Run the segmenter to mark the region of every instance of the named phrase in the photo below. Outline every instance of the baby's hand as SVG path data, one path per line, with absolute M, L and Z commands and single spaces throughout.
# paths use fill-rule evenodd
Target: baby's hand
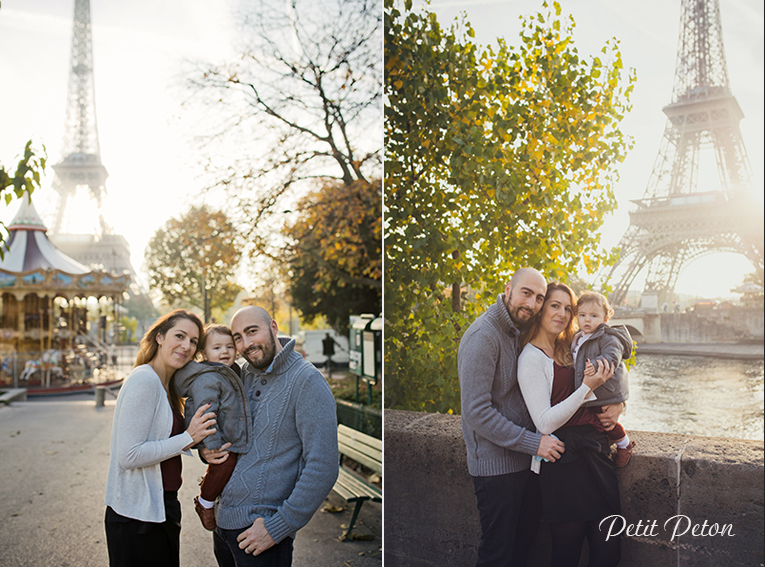
M 591 361 L 587 359 L 585 367 L 584 374 L 586 376 L 593 376 L 596 372 L 595 368 Z

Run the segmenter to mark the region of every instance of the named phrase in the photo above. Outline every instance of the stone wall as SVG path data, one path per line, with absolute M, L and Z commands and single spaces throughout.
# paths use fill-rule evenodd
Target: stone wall
M 618 470 L 623 515 L 634 535 L 622 539 L 622 567 L 760 566 L 764 565 L 763 486 L 763 442 L 633 431 L 629 436 L 638 443 L 629 466 Z M 480 531 L 472 484 L 468 474 L 460 417 L 391 410 L 386 410 L 384 418 L 384 554 L 387 567 L 443 566 L 472 567 L 475 562 Z M 542 523 L 535 546 L 532 567 L 549 565 L 549 533 Z M 692 536 L 693 527 L 686 535 L 671 537 L 677 522 L 679 535 L 689 521 L 699 533 L 726 530 L 724 535 Z M 580 565 L 586 565 L 586 548 Z

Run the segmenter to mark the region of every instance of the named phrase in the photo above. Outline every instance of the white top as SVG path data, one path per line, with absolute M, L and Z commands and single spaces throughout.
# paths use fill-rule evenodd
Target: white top
M 592 336 L 592 333 L 586 334 L 580 331 L 574 338 L 571 349 L 572 355 L 575 363 L 576 363 L 577 355 L 580 348 L 583 343 Z
M 164 494 L 160 463 L 183 452 L 184 448 L 192 444 L 194 440 L 187 431 L 170 438 L 173 421 L 172 410 L 165 390 L 158 375 L 148 364 L 135 367 L 122 386 L 116 403 L 111 437 L 109 470 L 106 483 L 105 504 L 122 516 L 139 520 L 159 523 L 165 521 Z
M 518 359 L 518 381 L 522 394 L 530 415 L 539 433 L 546 434 L 551 434 L 565 424 L 584 402 L 597 399 L 587 386 L 583 384 L 567 398 L 551 407 L 551 395 L 554 376 L 553 359 L 548 356 L 540 349 L 530 343 L 525 346 Z M 535 472 L 539 473 L 539 461 L 532 459 L 531 469 Z

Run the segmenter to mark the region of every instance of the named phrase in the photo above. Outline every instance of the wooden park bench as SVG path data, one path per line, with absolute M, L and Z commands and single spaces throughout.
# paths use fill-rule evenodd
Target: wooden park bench
M 382 473 L 382 441 L 341 424 L 338 427 L 339 466 L 339 475 L 333 490 L 348 502 L 355 502 L 355 507 L 346 532 L 342 537 L 343 540 L 348 540 L 363 503 L 368 500 L 375 502 L 382 502 L 382 490 L 367 482 L 343 466 L 343 456 L 347 456 L 358 463 L 380 474 Z

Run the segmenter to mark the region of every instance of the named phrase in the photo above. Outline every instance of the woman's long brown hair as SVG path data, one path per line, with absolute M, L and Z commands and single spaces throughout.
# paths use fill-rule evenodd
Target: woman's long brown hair
M 157 336 L 164 336 L 179 320 L 184 319 L 191 321 L 198 327 L 200 340 L 204 333 L 204 326 L 200 318 L 192 312 L 181 309 L 178 309 L 159 318 L 144 335 L 140 343 L 140 349 L 135 362 L 135 367 L 151 362 L 156 356 L 158 349 Z M 183 399 L 178 395 L 172 380 L 171 380 L 168 388 L 169 396 L 169 400 L 172 407 L 183 414 Z M 190 358 L 193 359 L 198 349 L 198 344 L 197 348 Z
M 547 287 L 545 298 L 545 304 L 553 292 L 558 291 L 563 291 L 569 295 L 571 303 L 571 318 L 565 329 L 555 338 L 553 360 L 561 366 L 573 366 L 573 358 L 570 347 L 574 336 L 576 332 L 575 318 L 576 306 L 576 296 L 572 289 L 568 286 L 559 282 L 550 282 Z M 535 338 L 541 326 L 541 311 L 539 316 L 537 316 L 525 335 L 524 346 Z

